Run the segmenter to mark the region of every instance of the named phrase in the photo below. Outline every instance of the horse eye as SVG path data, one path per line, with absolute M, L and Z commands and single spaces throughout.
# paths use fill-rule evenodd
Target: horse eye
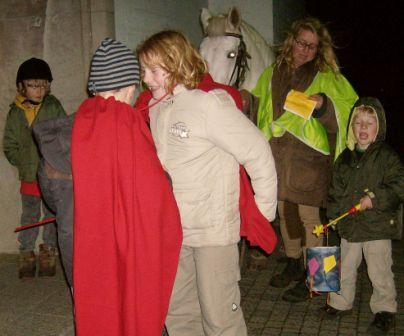
M 228 53 L 227 57 L 230 58 L 235 58 L 236 57 L 236 53 L 233 51 L 232 51 Z

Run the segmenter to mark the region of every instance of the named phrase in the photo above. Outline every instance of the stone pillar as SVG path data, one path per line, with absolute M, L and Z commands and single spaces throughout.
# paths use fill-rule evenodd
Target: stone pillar
M 114 6 L 114 0 L 0 0 L 0 77 L 2 85 L 0 89 L 0 138 L 2 142 L 7 113 L 16 93 L 15 83 L 16 73 L 19 65 L 25 60 L 32 57 L 42 58 L 48 62 L 53 73 L 52 92 L 62 103 L 68 114 L 74 113 L 79 105 L 87 96 L 86 88 L 89 66 L 93 52 L 105 37 L 115 37 Z M 21 206 L 17 170 L 9 164 L 1 150 L 0 159 L 0 252 L 14 252 L 18 250 L 17 236 L 13 231 L 14 227 L 18 226 L 21 212 Z
M 27 59 L 33 57 L 43 58 L 43 45 L 44 25 L 46 18 L 46 14 L 47 0 L 30 1 L 20 0 L 2 0 L 0 6 L 0 80 L 2 84 L 0 88 L 0 138 L 2 143 L 4 128 L 9 106 L 14 100 L 16 93 L 16 87 L 15 80 L 17 71 L 20 64 Z M 17 170 L 9 164 L 5 157 L 1 145 L 0 160 L 0 252 L 12 252 L 17 251 L 18 246 L 17 241 L 17 236 L 13 231 L 14 227 L 19 225 L 21 210 L 21 204 L 19 190 L 19 184 Z
M 115 34 L 114 13 L 114 0 L 75 0 L 67 2 L 58 0 L 48 0 L 44 38 L 44 58 L 54 65 L 55 71 L 54 78 L 53 91 L 57 97 L 61 97 L 62 103 L 69 114 L 74 112 L 82 101 L 86 98 L 86 87 L 91 56 L 102 40 L 106 37 L 110 37 L 114 38 Z
M 107 37 L 115 38 L 114 0 L 88 0 L 90 3 L 91 21 L 92 43 L 92 47 L 91 51 L 94 52 L 102 40 Z

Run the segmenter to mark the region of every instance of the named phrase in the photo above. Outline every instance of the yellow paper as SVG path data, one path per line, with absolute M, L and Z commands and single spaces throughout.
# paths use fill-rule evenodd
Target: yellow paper
M 327 273 L 336 266 L 336 261 L 335 256 L 327 256 L 329 257 L 325 257 L 323 261 L 324 265 L 324 269 L 325 273 Z
M 316 101 L 310 100 L 307 95 L 299 91 L 291 90 L 288 94 L 284 105 L 284 109 L 293 113 L 307 120 L 309 119 L 316 105 Z

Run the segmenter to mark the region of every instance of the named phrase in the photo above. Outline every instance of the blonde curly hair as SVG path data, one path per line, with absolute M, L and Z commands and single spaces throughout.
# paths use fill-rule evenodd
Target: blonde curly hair
M 276 63 L 279 65 L 285 61 L 289 68 L 293 68 L 293 45 L 294 41 L 302 30 L 307 30 L 317 35 L 319 40 L 317 48 L 317 53 L 315 57 L 316 63 L 322 72 L 329 70 L 333 71 L 335 74 L 339 74 L 339 67 L 336 55 L 333 50 L 334 46 L 332 38 L 327 29 L 318 19 L 309 17 L 294 22 L 289 32 L 287 37 L 279 49 L 279 55 L 277 58 Z
M 195 89 L 207 71 L 207 66 L 204 60 L 197 50 L 185 36 L 181 32 L 170 30 L 165 30 L 153 35 L 140 44 L 136 50 L 138 56 L 141 63 L 141 67 L 145 65 L 149 67 L 159 66 L 168 73 L 167 82 L 167 91 L 171 93 L 176 84 L 182 84 L 188 89 Z

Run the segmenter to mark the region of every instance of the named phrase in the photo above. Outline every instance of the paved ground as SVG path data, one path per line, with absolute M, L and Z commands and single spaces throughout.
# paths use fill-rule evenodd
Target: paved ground
M 283 290 L 273 288 L 268 285 L 268 281 L 272 274 L 281 270 L 284 264 L 276 259 L 280 256 L 272 255 L 269 260 L 267 269 L 258 271 L 245 271 L 241 281 L 244 311 L 250 336 L 295 335 L 316 335 L 320 336 L 349 335 L 365 336 L 367 327 L 373 318 L 368 305 L 371 292 L 371 287 L 366 272 L 366 265 L 361 265 L 353 314 L 334 321 L 323 320 L 318 311 L 325 301 L 325 296 L 317 297 L 308 302 L 296 304 L 290 304 L 281 300 Z M 53 278 L 38 278 L 28 281 L 21 281 L 17 279 L 18 255 L 0 255 L 0 336 L 74 336 L 73 329 L 72 308 L 69 290 L 59 269 L 57 277 Z M 404 241 L 394 242 L 394 269 L 399 297 L 399 311 L 396 317 L 395 327 L 388 335 L 404 335 Z
M 368 277 L 365 262 L 360 266 L 355 303 L 352 315 L 346 316 L 336 320 L 329 320 L 323 319 L 319 311 L 326 301 L 326 295 L 315 297 L 308 302 L 291 304 L 280 299 L 285 289 L 277 289 L 268 285 L 269 278 L 284 267 L 283 263 L 277 262 L 276 256 L 271 256 L 268 269 L 253 272 L 245 271 L 241 281 L 241 286 L 243 298 L 243 306 L 250 336 L 271 336 L 280 335 L 284 336 L 301 335 L 312 335 L 325 336 L 342 335 L 346 336 L 351 335 L 363 336 L 368 335 L 366 331 L 368 326 L 373 320 L 373 315 L 370 310 L 369 303 L 372 288 Z M 393 246 L 393 252 L 395 280 L 398 293 L 398 302 L 399 306 L 394 328 L 387 335 L 404 335 L 404 241 L 394 241 Z

